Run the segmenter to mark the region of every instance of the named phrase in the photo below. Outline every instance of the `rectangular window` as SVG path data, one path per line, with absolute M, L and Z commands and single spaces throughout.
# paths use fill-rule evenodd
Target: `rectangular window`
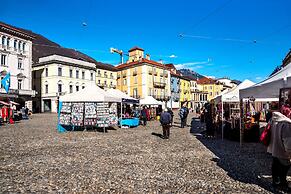
M 7 47 L 9 50 L 10 44 L 10 38 L 7 38 Z
M 18 80 L 18 89 L 22 89 L 22 80 Z
M 101 83 L 99 79 L 98 82 L 99 85 Z
M 18 58 L 18 69 L 22 69 L 23 68 L 22 65 L 22 58 Z
M 76 91 L 79 91 L 79 86 L 76 86 Z
M 62 91 L 62 84 L 58 84 L 58 92 L 61 93 Z
M 82 71 L 82 79 L 85 79 L 85 73 L 86 72 Z
M 104 83 L 105 87 L 107 85 L 107 81 L 105 79 Z
M 123 80 L 123 85 L 126 85 L 126 79 Z
M 110 76 L 111 79 L 115 78 L 113 77 L 113 73 L 111 73 Z
M 91 77 L 91 81 L 93 81 L 93 75 L 92 71 L 90 75 Z
M 19 41 L 18 44 L 18 50 L 21 50 L 21 41 Z
M 73 93 L 73 86 L 71 84 L 69 87 L 70 93 Z
M 48 68 L 45 68 L 45 76 L 48 77 Z
M 45 88 L 45 93 L 48 94 L 48 85 L 46 83 Z
M 1 64 L 2 66 L 6 66 L 6 55 L 3 55 L 2 53 L 1 58 Z
M 58 76 L 62 76 L 62 68 L 60 67 L 58 67 Z
M 5 41 L 6 37 L 4 36 L 2 36 L 2 45 L 5 45 Z
M 69 73 L 70 78 L 74 77 L 73 76 L 73 70 L 71 69 L 70 68 Z
M 107 78 L 107 72 L 105 70 L 104 75 L 104 77 Z
M 79 70 L 76 70 L 76 77 L 78 80 L 79 76 Z
M 26 44 L 24 43 L 23 42 L 22 49 L 24 52 L 25 50 Z
M 14 51 L 17 51 L 17 40 L 14 40 Z

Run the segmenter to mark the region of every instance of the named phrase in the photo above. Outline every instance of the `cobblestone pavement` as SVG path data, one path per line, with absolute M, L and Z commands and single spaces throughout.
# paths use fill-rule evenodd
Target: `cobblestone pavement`
M 162 132 L 161 127 L 157 121 L 149 122 L 148 126 L 135 128 L 110 130 L 106 133 L 91 131 L 82 131 L 59 134 L 56 130 L 56 114 L 35 114 L 30 120 L 22 121 L 14 125 L 0 126 L 0 193 L 22 193 L 31 193 L 36 192 L 81 193 L 85 192 L 94 193 L 270 193 L 274 192 L 270 184 L 270 170 L 271 158 L 267 155 L 263 146 L 258 144 L 245 144 L 241 149 L 238 142 L 215 139 L 207 139 L 190 134 L 190 127 L 182 129 L 178 127 L 180 121 L 176 119 L 172 128 L 170 139 L 166 140 L 159 138 Z M 192 122 L 189 117 L 188 123 Z

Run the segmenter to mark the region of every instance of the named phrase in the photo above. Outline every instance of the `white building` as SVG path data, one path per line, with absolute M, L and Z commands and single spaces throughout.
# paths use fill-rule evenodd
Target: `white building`
M 20 29 L 14 27 L 1 22 L 0 23 L 0 71 L 1 81 L 8 72 L 11 76 L 10 81 L 10 89 L 7 94 L 2 85 L 0 89 L 0 99 L 5 101 L 12 100 L 19 103 L 22 107 L 26 106 L 30 109 L 32 109 L 32 99 L 35 95 L 35 91 L 32 88 L 32 79 L 31 75 L 32 69 L 32 41 L 35 37 Z
M 84 88 L 89 85 L 95 85 L 96 72 L 96 68 L 95 63 L 79 60 L 54 54 L 46 57 L 39 58 L 39 62 L 34 65 L 33 69 L 34 79 L 33 83 L 35 87 L 38 92 L 37 98 L 35 100 L 36 112 L 57 112 L 58 100 L 59 96 L 61 96 L 65 94 L 72 93 Z

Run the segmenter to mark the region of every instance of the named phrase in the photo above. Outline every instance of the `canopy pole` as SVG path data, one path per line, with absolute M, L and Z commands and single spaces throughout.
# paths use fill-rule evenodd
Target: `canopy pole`
M 123 104 L 121 99 L 121 108 L 120 121 L 120 126 L 122 129 L 122 118 Z
M 224 128 L 223 123 L 224 125 L 223 121 L 224 117 L 223 119 L 223 101 L 221 97 L 221 134 L 222 132 L 221 137 L 222 141 L 224 137 Z

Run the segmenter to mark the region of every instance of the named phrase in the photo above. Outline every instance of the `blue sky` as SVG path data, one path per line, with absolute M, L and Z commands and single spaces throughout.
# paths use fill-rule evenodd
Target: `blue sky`
M 287 0 L 174 0 L 121 1 L 115 0 L 84 0 L 80 1 L 72 0 L 68 1 L 62 0 L 41 1 L 31 0 L 24 1 L 12 0 L 3 0 L 0 16 L 0 20 L 15 26 L 29 29 L 46 37 L 66 47 L 78 49 L 99 61 L 117 65 L 119 61 L 119 55 L 110 54 L 109 48 L 114 47 L 126 51 L 135 46 L 141 47 L 155 60 L 161 59 L 165 62 L 177 64 L 179 68 L 184 67 L 192 69 L 204 75 L 219 77 L 227 76 L 233 79 L 250 79 L 256 82 L 260 81 L 270 74 L 275 67 L 281 64 L 282 60 L 291 47 L 291 15 L 290 11 L 291 1 Z M 83 21 L 88 26 L 82 26 Z M 178 34 L 183 34 L 182 38 Z

